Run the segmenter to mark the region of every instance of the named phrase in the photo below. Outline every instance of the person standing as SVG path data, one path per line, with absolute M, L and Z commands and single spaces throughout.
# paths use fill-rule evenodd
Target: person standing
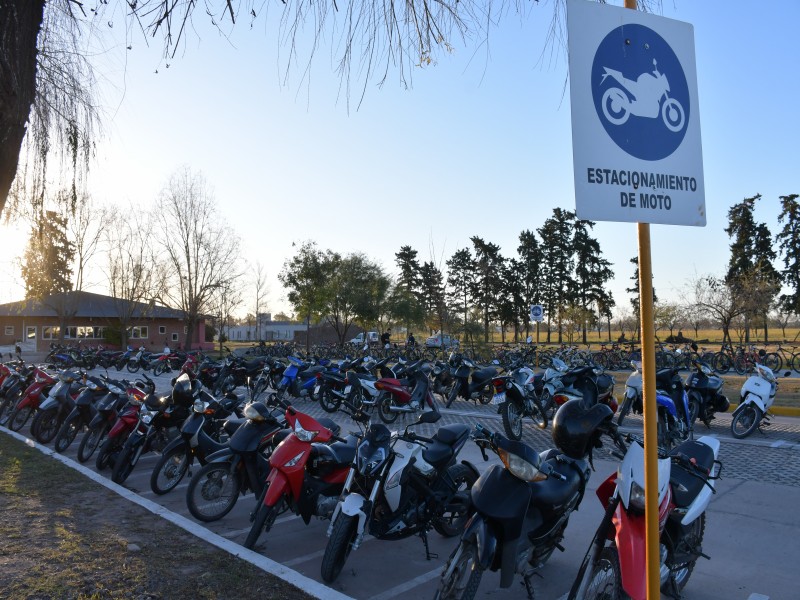
M 22 360 L 22 356 L 21 341 L 17 341 L 15 344 L 15 351 L 17 360 L 21 361 Z
M 385 350 L 390 348 L 390 341 L 391 331 L 389 327 L 382 335 L 381 338 L 381 343 Z

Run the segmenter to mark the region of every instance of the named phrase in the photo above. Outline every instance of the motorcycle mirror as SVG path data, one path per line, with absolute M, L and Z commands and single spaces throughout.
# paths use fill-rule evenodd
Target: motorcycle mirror
M 437 411 L 426 411 L 421 413 L 418 419 L 418 423 L 431 424 L 437 422 L 441 418 L 441 414 Z

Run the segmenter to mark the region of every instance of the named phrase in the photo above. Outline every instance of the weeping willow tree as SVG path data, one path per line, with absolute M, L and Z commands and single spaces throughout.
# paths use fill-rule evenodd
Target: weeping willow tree
M 395 74 L 402 85 L 409 85 L 414 71 L 433 62 L 458 44 L 488 47 L 490 31 L 510 12 L 526 20 L 539 3 L 521 0 L 352 0 L 343 3 L 338 0 L 204 0 L 0 0 L 0 213 L 14 184 L 11 199 L 15 206 L 41 204 L 50 164 L 58 156 L 58 176 L 71 178 L 74 202 L 78 202 L 78 188 L 88 169 L 98 122 L 98 111 L 91 92 L 95 81 L 88 57 L 93 36 L 114 25 L 114 17 L 123 15 L 126 37 L 138 35 L 162 40 L 164 57 L 171 58 L 186 50 L 189 37 L 199 35 L 196 21 L 207 20 L 223 34 L 242 21 L 252 26 L 258 19 L 278 21 L 277 40 L 285 50 L 285 69 L 298 66 L 306 73 L 323 44 L 330 46 L 331 61 L 339 76 L 341 91 L 349 109 L 352 101 L 361 104 L 370 81 L 381 85 Z M 552 22 L 548 43 L 563 43 L 564 0 L 553 0 L 549 17 Z M 639 8 L 647 12 L 660 5 L 660 0 L 639 0 Z

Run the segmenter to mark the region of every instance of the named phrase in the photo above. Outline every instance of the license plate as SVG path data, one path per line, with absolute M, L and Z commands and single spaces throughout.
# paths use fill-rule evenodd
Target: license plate
M 320 385 L 315 385 L 314 388 L 314 393 L 315 395 L 319 394 L 321 387 Z
M 345 395 L 349 394 L 352 388 L 351 384 L 344 387 L 344 393 Z
M 492 404 L 497 405 L 502 403 L 506 401 L 506 396 L 505 392 L 501 392 L 494 395 L 492 400 Z

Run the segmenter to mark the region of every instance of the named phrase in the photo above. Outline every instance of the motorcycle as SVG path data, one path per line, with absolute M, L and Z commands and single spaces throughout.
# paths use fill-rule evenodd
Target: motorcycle
M 747 437 L 763 425 L 770 425 L 770 415 L 769 410 L 774 401 L 778 383 L 778 379 L 772 370 L 765 365 L 756 362 L 753 374 L 743 384 L 740 394 L 740 403 L 734 411 L 731 423 L 731 432 L 734 438 L 741 439 Z M 786 371 L 784 377 L 790 376 L 792 371 Z
M 55 452 L 63 453 L 72 443 L 84 426 L 88 426 L 97 412 L 96 405 L 108 392 L 107 384 L 101 377 L 90 376 L 85 378 L 85 386 L 74 400 L 74 407 L 65 419 L 55 438 L 54 446 Z
M 113 467 L 128 438 L 132 431 L 139 426 L 140 419 L 139 415 L 143 406 L 149 401 L 152 407 L 147 407 L 148 414 L 160 408 L 160 399 L 154 394 L 155 387 L 153 384 L 152 391 L 143 397 L 136 393 L 127 392 L 128 402 L 120 410 L 116 420 L 110 428 L 98 451 L 95 464 L 98 471 L 102 471 L 109 465 Z M 148 379 L 149 384 L 152 381 Z
M 667 129 L 672 132 L 679 132 L 686 124 L 684 109 L 678 101 L 669 97 L 670 86 L 665 74 L 658 72 L 657 61 L 653 59 L 653 73 L 642 73 L 634 80 L 626 79 L 620 71 L 605 67 L 601 83 L 610 77 L 618 82 L 628 93 L 617 87 L 610 87 L 603 93 L 601 103 L 603 114 L 610 123 L 617 126 L 625 123 L 631 115 L 655 119 L 660 115 Z
M 143 454 L 153 450 L 162 452 L 170 440 L 170 431 L 177 427 L 187 418 L 192 399 L 191 393 L 185 393 L 185 387 L 180 385 L 182 377 L 188 384 L 188 375 L 182 375 L 171 394 L 159 397 L 154 394 L 148 396 L 140 406 L 137 416 L 137 421 L 124 443 L 118 455 L 113 458 L 112 481 L 120 485 L 128 478 Z M 187 387 L 192 388 L 190 382 Z
M 432 438 L 423 437 L 409 430 L 414 424 L 433 424 L 441 418 L 441 413 L 435 410 L 424 412 L 402 432 L 391 433 L 384 424 L 372 424 L 358 447 L 340 499 L 335 508 L 327 534 L 329 538 L 322 561 L 321 574 L 324 581 L 330 583 L 338 577 L 351 551 L 358 549 L 367 533 L 378 539 L 393 540 L 419 535 L 423 542 L 428 560 L 432 559 L 426 533 L 432 527 L 443 536 L 450 537 L 457 535 L 469 514 L 469 491 L 479 476 L 477 469 L 466 461 L 456 463 L 456 458 L 469 437 L 469 428 L 461 423 L 441 427 Z
M 269 407 L 260 402 L 246 404 L 243 410 L 245 421 L 236 429 L 222 449 L 208 456 L 206 464 L 192 476 L 186 494 L 187 506 L 192 516 L 201 521 L 209 522 L 221 519 L 234 507 L 239 497 L 250 491 L 259 497 L 269 469 L 268 456 L 278 442 L 288 435 L 288 431 L 281 432 L 286 424 L 274 416 Z
M 679 442 L 685 440 L 690 436 L 693 428 L 688 394 L 684 383 L 679 374 L 679 368 L 659 369 L 656 373 L 656 382 L 657 392 L 656 396 L 657 412 L 658 446 L 669 449 Z M 618 415 L 618 424 L 622 424 L 624 419 L 631 410 L 639 414 L 643 414 L 642 361 L 632 361 L 631 365 L 634 370 L 626 382 L 626 392 Z
M 431 391 L 432 384 L 429 377 L 430 365 L 422 360 L 407 366 L 406 378 L 386 377 L 379 379 L 374 385 L 379 394 L 377 400 L 379 417 L 387 424 L 391 424 L 402 414 L 411 414 L 424 410 L 425 406 L 436 411 L 436 402 Z
M 532 599 L 535 594 L 531 581 L 556 549 L 563 550 L 561 543 L 572 512 L 578 509 L 591 473 L 593 448 L 602 446 L 601 438 L 605 433 L 614 439 L 616 432 L 612 410 L 605 404 L 586 405 L 582 400 L 573 400 L 560 407 L 553 422 L 552 435 L 555 447 L 539 454 L 523 442 L 510 440 L 477 424 L 471 436 L 487 461 L 487 449 L 501 457 L 502 464 L 489 467 L 472 487 L 471 498 L 474 512 L 463 528 L 459 542 L 444 566 L 435 598 L 439 600 L 470 600 L 476 595 L 484 570 L 500 571 L 500 587 L 509 588 L 517 574 L 523 578 L 528 597 Z
M 137 352 L 132 356 L 128 358 L 125 364 L 127 370 L 131 373 L 137 372 L 140 368 L 145 370 L 149 367 L 150 353 L 145 351 L 144 346 L 140 346 Z
M 493 389 L 491 383 L 498 373 L 498 369 L 494 366 L 478 367 L 475 363 L 459 354 L 452 353 L 449 360 L 454 381 L 449 390 L 445 407 L 449 408 L 458 396 L 464 399 L 480 401 L 481 404 L 489 404 L 493 397 Z
M 687 390 L 688 397 L 689 417 L 693 427 L 696 420 L 701 420 L 710 430 L 710 421 L 714 419 L 716 412 L 727 412 L 730 406 L 729 400 L 721 392 L 724 381 L 721 377 L 717 376 L 712 367 L 706 363 L 695 359 L 692 363 L 694 371 L 687 375 L 685 386 Z
M 559 408 L 569 401 L 577 399 L 583 401 L 587 407 L 599 403 L 607 405 L 614 414 L 617 410 L 618 404 L 613 394 L 615 383 L 613 376 L 609 375 L 600 367 L 593 363 L 570 368 L 558 376 L 558 385 L 561 386 L 552 397 L 552 402 L 554 406 Z
M 80 463 L 88 461 L 97 449 L 104 442 L 107 435 L 117 421 L 120 412 L 130 402 L 139 403 L 149 394 L 154 393 L 155 387 L 151 379 L 146 382 L 138 381 L 134 384 L 105 378 L 108 393 L 98 401 L 95 413 L 88 425 L 86 433 L 82 438 L 78 448 L 77 457 Z M 103 466 L 108 462 L 104 460 Z
M 24 363 L 11 364 L 5 369 L 8 371 L 0 385 L 0 426 L 6 426 L 13 410 L 33 377 L 34 370 L 33 366 L 25 366 Z
M 63 422 L 72 411 L 75 405 L 75 401 L 82 387 L 83 374 L 75 371 L 63 370 L 57 376 L 57 383 L 52 387 L 47 396 L 41 401 L 38 410 L 31 423 L 30 432 L 37 441 L 43 444 L 47 444 L 55 438 Z
M 173 398 L 179 385 L 184 388 L 178 394 L 189 394 L 193 400 L 191 414 L 184 422 L 181 428 L 180 436 L 172 440 L 163 451 L 153 470 L 150 481 L 151 490 L 158 495 L 166 494 L 177 486 L 190 469 L 196 458 L 202 466 L 206 464 L 209 456 L 225 447 L 223 442 L 235 432 L 240 424 L 239 420 L 226 420 L 234 414 L 239 402 L 238 398 L 226 397 L 218 400 L 201 388 L 199 383 L 189 383 L 188 375 L 177 379 L 173 392 Z
M 569 594 L 569 600 L 599 600 L 609 598 L 629 597 L 633 600 L 643 600 L 647 597 L 644 476 L 644 449 L 642 440 L 634 439 L 625 452 L 618 470 L 607 478 L 595 491 L 606 512 L 590 545 Z M 662 592 L 679 599 L 699 557 L 709 558 L 704 554 L 702 545 L 705 526 L 705 511 L 715 491 L 715 481 L 720 478 L 722 465 L 718 460 L 720 443 L 716 438 L 706 436 L 685 442 L 668 453 L 660 453 L 658 463 L 658 508 L 660 559 L 660 585 Z M 619 447 L 624 449 L 624 441 L 620 440 Z
M 302 517 L 307 525 L 312 516 L 330 519 L 349 472 L 356 450 L 357 436 L 349 435 L 345 440 L 339 437 L 330 429 L 309 415 L 299 412 L 287 404 L 285 416 L 291 432 L 275 449 L 269 459 L 270 469 L 263 492 L 252 515 L 253 524 L 244 544 L 246 548 L 253 549 L 262 531 L 269 531 L 278 515 L 287 509 Z
M 18 431 L 23 427 L 34 412 L 37 411 L 43 399 L 56 383 L 56 378 L 41 367 L 35 367 L 33 373 L 32 381 L 24 391 L 21 397 L 9 415 L 7 422 L 7 427 L 14 432 Z
M 535 380 L 535 387 L 540 389 L 539 394 L 540 402 L 546 413 L 550 413 L 553 417 L 556 411 L 559 407 L 554 400 L 555 395 L 565 387 L 562 381 L 563 375 L 569 371 L 568 365 L 558 357 L 554 357 L 549 365 L 541 376 L 541 381 Z
M 495 378 L 492 383 L 496 392 L 491 402 L 497 406 L 498 411 L 501 415 L 504 429 L 507 436 L 511 439 L 518 441 L 522 438 L 523 418 L 530 417 L 539 429 L 546 429 L 548 422 L 546 412 L 535 393 L 534 386 L 535 373 L 527 366 L 512 367 L 511 375 Z

